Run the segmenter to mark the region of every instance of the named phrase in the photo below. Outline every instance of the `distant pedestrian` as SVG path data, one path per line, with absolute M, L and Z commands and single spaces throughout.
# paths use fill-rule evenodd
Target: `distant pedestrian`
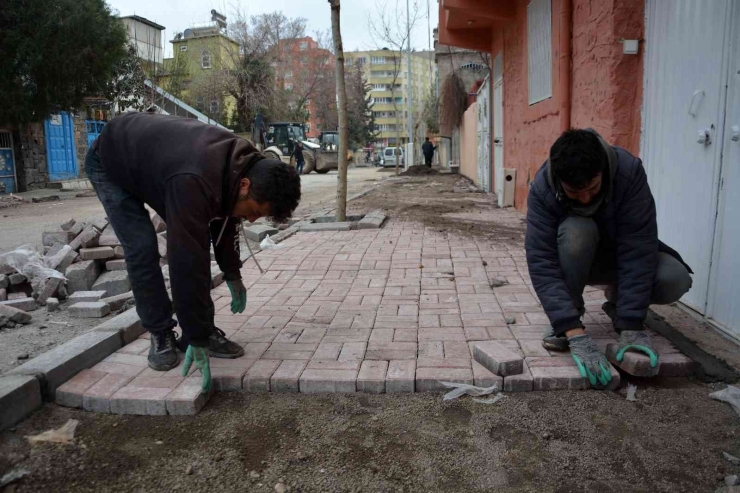
M 425 161 L 426 166 L 431 168 L 433 159 L 434 153 L 438 146 L 435 146 L 430 142 L 429 137 L 426 137 L 423 145 L 422 146 L 422 151 L 424 155 Z
M 303 149 L 302 142 L 298 140 L 295 147 L 294 154 L 296 161 L 296 170 L 299 175 L 303 173 L 304 164 L 305 164 L 303 153 Z

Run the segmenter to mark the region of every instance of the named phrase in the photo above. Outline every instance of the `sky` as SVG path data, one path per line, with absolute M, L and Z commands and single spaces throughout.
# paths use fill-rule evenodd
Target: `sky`
M 165 26 L 165 57 L 172 57 L 172 45 L 168 42 L 173 39 L 175 33 L 183 31 L 194 24 L 208 22 L 211 18 L 210 9 L 215 9 L 228 17 L 231 12 L 240 9 L 250 16 L 281 10 L 286 17 L 303 17 L 307 19 L 307 33 L 312 36 L 315 31 L 327 32 L 331 27 L 330 7 L 327 0 L 128 0 L 106 0 L 112 9 L 122 16 L 135 14 Z M 382 46 L 382 42 L 376 43 L 370 34 L 368 19 L 376 10 L 376 5 L 385 5 L 389 12 L 397 10 L 405 19 L 407 3 L 402 0 L 343 0 L 341 4 L 341 25 L 344 50 L 349 51 L 375 49 Z M 433 50 L 433 39 L 430 32 L 438 24 L 438 0 L 409 0 L 413 12 L 415 1 L 419 19 L 412 33 L 412 49 L 427 50 L 430 37 Z M 429 23 L 427 17 L 427 4 L 429 8 Z

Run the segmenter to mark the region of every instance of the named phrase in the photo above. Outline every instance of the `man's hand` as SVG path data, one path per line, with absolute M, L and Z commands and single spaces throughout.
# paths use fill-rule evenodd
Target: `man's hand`
M 649 335 L 642 331 L 623 330 L 620 335 L 616 357 L 617 361 L 621 362 L 624 357 L 624 353 L 628 350 L 633 350 L 641 352 L 649 356 L 651 368 L 655 368 L 658 364 L 659 356 L 657 352 L 653 347 L 651 339 Z
M 611 365 L 599 348 L 589 335 L 585 334 L 568 338 L 572 358 L 576 363 L 582 377 L 587 377 L 592 387 L 598 389 L 606 387 L 612 379 L 611 372 Z
M 233 314 L 241 313 L 245 310 L 247 301 L 247 291 L 242 281 L 240 280 L 234 280 L 232 281 L 227 281 L 227 285 L 230 291 L 232 297 L 231 310 Z
M 182 376 L 186 378 L 193 362 L 195 362 L 196 368 L 202 373 L 202 388 L 203 392 L 209 392 L 211 388 L 212 384 L 208 352 L 207 348 L 201 347 L 197 347 L 190 345 L 187 349 L 182 371 Z

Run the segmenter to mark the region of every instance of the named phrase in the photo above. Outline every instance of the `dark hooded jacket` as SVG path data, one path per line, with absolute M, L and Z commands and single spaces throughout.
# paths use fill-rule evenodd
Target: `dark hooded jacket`
M 193 345 L 206 346 L 213 326 L 213 303 L 210 296 L 211 277 L 209 237 L 213 240 L 216 260 L 227 280 L 240 279 L 239 236 L 240 219 L 230 216 L 237 200 L 239 182 L 255 162 L 264 158 L 251 143 L 222 128 L 186 118 L 139 113 L 130 113 L 111 120 L 92 146 L 112 181 L 153 208 L 166 221 L 168 254 L 174 308 L 183 331 Z
M 679 254 L 658 240 L 655 204 L 641 160 L 623 149 L 609 145 L 599 137 L 608 157 L 608 173 L 604 173 L 602 190 L 588 206 L 583 206 L 566 198 L 560 184 L 550 171 L 549 160 L 544 163 L 531 183 L 528 198 L 527 229 L 525 243 L 529 273 L 534 287 L 556 333 L 581 326 L 580 317 L 565 283 L 559 262 L 557 240 L 559 224 L 571 215 L 579 215 L 593 218 L 598 226 L 600 237 L 600 250 L 614 256 L 617 274 L 617 312 L 614 324 L 616 330 L 640 329 L 647 313 L 657 267 L 658 251 L 665 251 L 683 262 Z

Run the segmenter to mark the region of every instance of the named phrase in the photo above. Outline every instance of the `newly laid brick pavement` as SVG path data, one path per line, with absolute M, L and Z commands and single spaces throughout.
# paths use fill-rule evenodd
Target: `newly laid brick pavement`
M 231 314 L 229 289 L 224 285 L 212 290 L 216 325 L 245 348 L 245 355 L 235 360 L 210 359 L 215 390 L 246 390 L 250 392 L 354 392 L 389 393 L 442 390 L 440 381 L 462 382 L 484 386 L 496 385 L 508 392 L 589 388 L 567 353 L 549 352 L 539 344 L 548 322 L 528 278 L 524 248 L 509 241 L 478 241 L 424 228 L 418 224 L 391 221 L 381 230 L 299 233 L 284 242 L 282 248 L 259 253 L 260 263 L 267 272 L 261 275 L 251 260 L 241 270 L 248 290 L 248 306 L 243 314 Z M 187 378 L 180 377 L 180 367 L 167 372 L 155 372 L 147 367 L 148 334 L 58 388 L 58 403 L 103 412 L 134 414 L 196 414 L 209 397 L 200 391 L 200 374 L 193 370 Z M 476 341 L 494 341 L 510 355 L 524 359 L 521 373 L 496 375 L 473 359 Z M 586 293 L 586 329 L 603 349 L 617 341 L 608 317 L 600 310 L 604 292 L 590 287 Z M 693 364 L 665 339 L 653 334 L 654 341 L 662 356 L 659 374 L 669 376 L 685 375 Z

